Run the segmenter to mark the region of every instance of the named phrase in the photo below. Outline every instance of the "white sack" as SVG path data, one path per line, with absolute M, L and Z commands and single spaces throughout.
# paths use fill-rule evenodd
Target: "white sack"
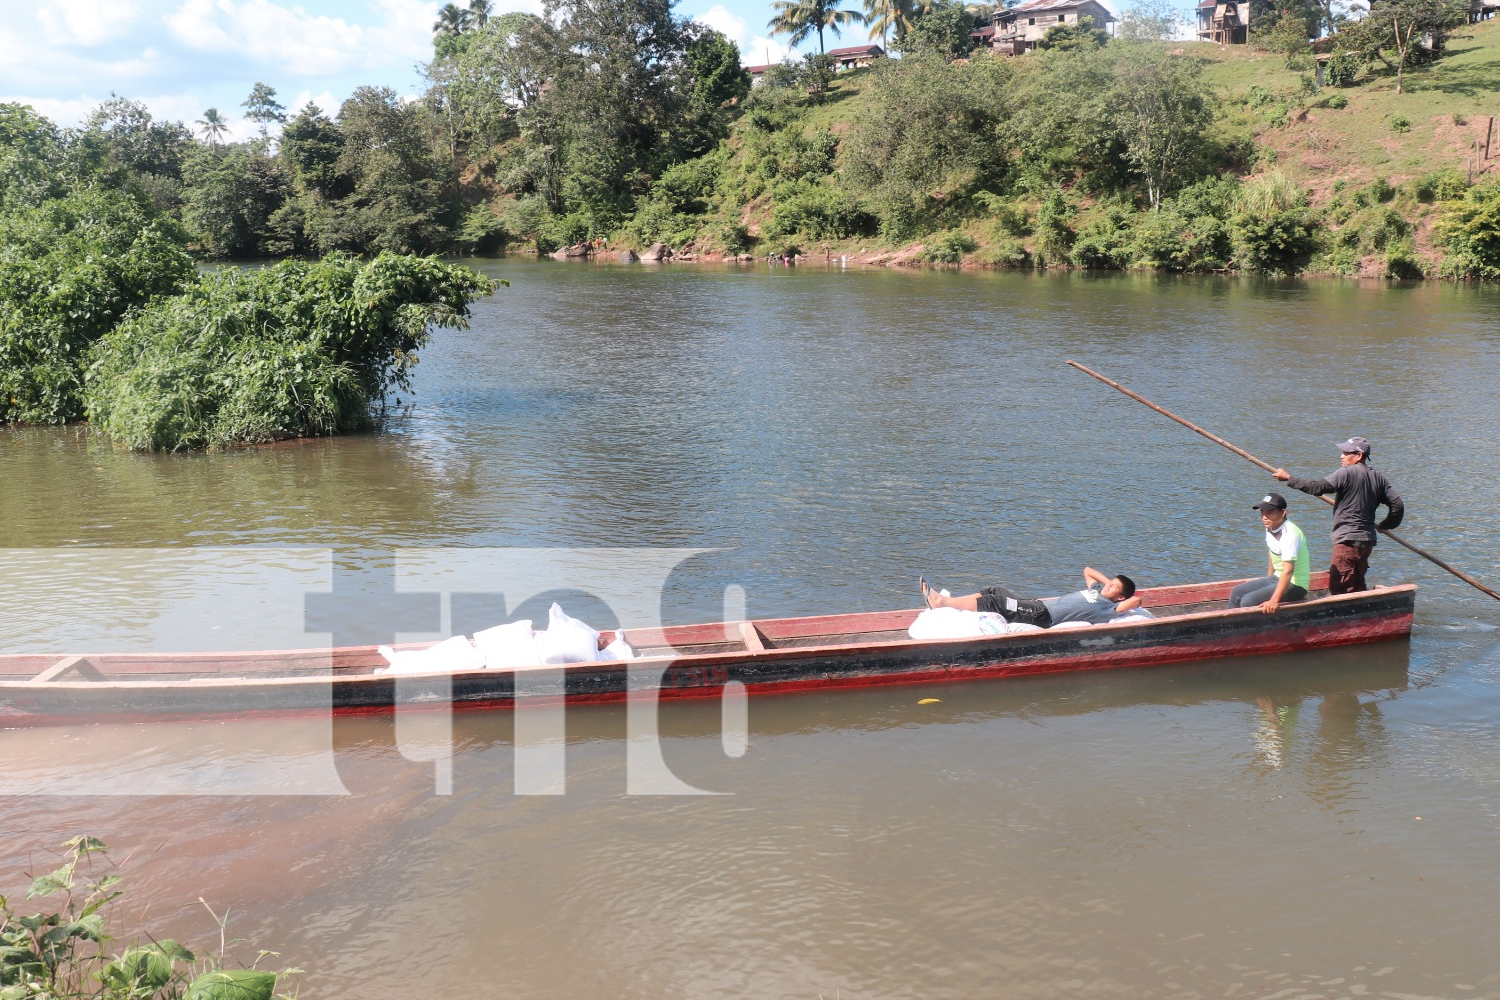
M 542 647 L 538 634 L 533 630 L 531 620 L 521 620 L 494 627 L 473 634 L 473 643 L 484 653 L 487 669 L 508 669 L 537 665 L 545 662 L 546 651 Z
M 969 611 L 948 607 L 923 610 L 907 630 L 912 639 L 925 640 L 958 639 L 989 635 L 1000 635 L 1041 630 L 1037 626 L 1020 623 L 1008 623 L 999 615 L 987 612 Z
M 485 665 L 485 656 L 471 644 L 466 637 L 459 634 L 425 650 L 394 651 L 390 646 L 381 646 L 377 649 L 390 665 L 385 668 L 377 668 L 376 673 L 394 673 L 405 674 L 455 672 L 482 669 Z
M 555 602 L 549 611 L 549 625 L 546 631 L 540 634 L 540 642 L 544 655 L 543 663 L 558 664 L 595 661 L 599 658 L 598 638 L 599 633 L 584 623 L 567 615 Z

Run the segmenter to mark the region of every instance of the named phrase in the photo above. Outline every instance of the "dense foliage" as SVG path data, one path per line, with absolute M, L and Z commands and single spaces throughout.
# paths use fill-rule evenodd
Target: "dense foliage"
M 424 258 L 383 254 L 368 262 L 336 255 L 317 263 L 286 261 L 262 270 L 225 269 L 208 276 L 187 293 L 155 302 L 116 327 L 98 345 L 85 392 L 89 419 L 113 438 L 137 449 L 175 450 L 365 429 L 388 388 L 409 388 L 408 376 L 433 327 L 465 327 L 471 300 L 492 290 L 490 282 L 467 268 Z

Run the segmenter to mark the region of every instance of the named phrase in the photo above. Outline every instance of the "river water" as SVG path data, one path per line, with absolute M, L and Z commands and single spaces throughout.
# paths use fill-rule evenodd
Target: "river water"
M 662 758 L 683 782 L 718 795 L 627 795 L 625 710 L 599 706 L 568 711 L 566 795 L 517 795 L 510 715 L 456 714 L 450 794 L 438 794 L 433 765 L 403 753 L 391 718 L 134 725 L 0 732 L 0 892 L 74 832 L 106 839 L 135 887 L 118 919 L 209 946 L 219 931 L 197 900 L 228 909 L 232 953 L 277 949 L 311 996 L 676 997 L 1500 997 L 1500 606 L 1390 542 L 1376 549 L 1372 578 L 1421 584 L 1411 643 L 1100 674 L 751 699 L 748 753 L 726 755 L 716 703 L 671 704 L 661 710 Z M 918 573 L 957 592 L 999 581 L 1038 595 L 1074 588 L 1085 563 L 1151 585 L 1251 575 L 1264 569 L 1262 534 L 1250 505 L 1273 483 L 1254 467 L 1062 364 L 1074 357 L 1294 473 L 1325 473 L 1337 466 L 1336 440 L 1362 433 L 1409 506 L 1403 535 L 1492 583 L 1499 579 L 1500 296 L 1494 289 L 1177 278 L 744 267 L 614 267 L 505 259 L 474 264 L 513 283 L 477 307 L 471 331 L 439 333 L 384 434 L 189 457 L 120 454 L 78 429 L 3 431 L 0 548 L 13 549 L 0 576 L 0 640 L 8 650 L 229 647 L 306 628 L 359 642 L 543 616 L 552 599 L 597 625 L 614 625 L 609 605 L 573 583 L 508 606 L 452 602 L 439 621 L 397 624 L 392 582 L 399 551 L 423 547 L 684 549 L 660 582 L 663 622 L 719 620 L 740 601 L 752 618 L 913 606 Z M 317 628 L 297 618 L 303 589 L 355 597 Z M 1291 512 L 1326 559 L 1327 507 L 1294 493 Z M 247 795 L 225 776 L 259 774 Z

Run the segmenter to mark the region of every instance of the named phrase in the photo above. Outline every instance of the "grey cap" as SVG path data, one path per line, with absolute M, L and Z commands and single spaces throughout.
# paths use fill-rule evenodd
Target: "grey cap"
M 1365 438 L 1360 436 L 1354 436 L 1345 441 L 1338 443 L 1337 447 L 1344 453 L 1361 453 L 1369 456 L 1371 450 L 1370 442 Z

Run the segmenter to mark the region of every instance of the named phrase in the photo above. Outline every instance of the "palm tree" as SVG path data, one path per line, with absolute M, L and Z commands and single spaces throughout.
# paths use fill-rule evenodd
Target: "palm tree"
M 772 34 L 785 34 L 793 46 L 800 44 L 814 32 L 818 35 L 821 55 L 825 50 L 824 41 L 825 29 L 832 31 L 837 38 L 841 33 L 842 27 L 854 23 L 864 23 L 864 15 L 839 8 L 840 0 L 774 0 L 771 6 L 775 14 L 768 24 Z
M 485 27 L 492 13 L 492 5 L 490 0 L 470 0 L 468 10 L 469 17 L 472 24 L 477 30 Z
M 440 9 L 437 20 L 433 24 L 434 35 L 453 34 L 462 34 L 468 27 L 473 14 L 469 10 L 464 10 L 450 2 Z
M 217 109 L 210 107 L 203 113 L 203 118 L 194 123 L 200 127 L 199 131 L 211 147 L 215 147 L 223 136 L 229 133 L 229 129 Z
M 888 38 L 893 31 L 899 41 L 911 26 L 914 13 L 912 0 L 864 0 L 865 22 L 871 26 L 868 37 L 872 40 L 880 36 L 882 48 L 889 49 Z

